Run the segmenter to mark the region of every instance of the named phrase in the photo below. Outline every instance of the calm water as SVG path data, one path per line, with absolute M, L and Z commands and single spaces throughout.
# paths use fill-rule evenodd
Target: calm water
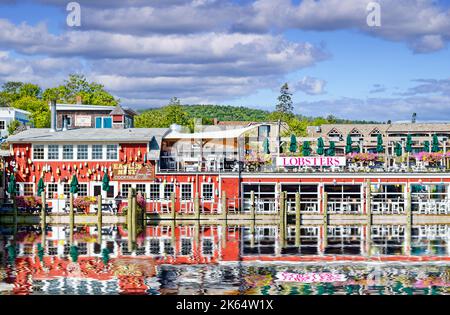
M 289 226 L 283 231 L 276 225 L 209 225 L 148 222 L 146 227 L 140 228 L 134 242 L 129 241 L 126 228 L 121 226 L 104 225 L 100 236 L 95 226 L 77 226 L 71 244 L 68 226 L 48 226 L 44 241 L 39 226 L 19 226 L 16 231 L 11 227 L 2 227 L 0 238 L 0 293 L 5 294 L 172 294 L 262 294 L 337 295 L 351 294 L 416 295 L 440 295 L 450 293 L 450 225 L 429 225 L 413 226 L 411 236 L 405 231 L 405 226 L 397 225 L 372 226 L 370 232 L 364 225 L 328 226 L 325 234 L 322 226 L 302 227 L 298 236 L 294 226 Z

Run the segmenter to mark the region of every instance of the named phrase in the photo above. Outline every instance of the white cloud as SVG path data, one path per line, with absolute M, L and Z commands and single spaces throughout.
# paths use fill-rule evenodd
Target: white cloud
M 294 90 L 299 90 L 307 94 L 312 95 L 318 95 L 323 94 L 325 93 L 325 89 L 326 81 L 324 80 L 319 79 L 307 76 L 304 76 L 298 83 L 294 85 Z

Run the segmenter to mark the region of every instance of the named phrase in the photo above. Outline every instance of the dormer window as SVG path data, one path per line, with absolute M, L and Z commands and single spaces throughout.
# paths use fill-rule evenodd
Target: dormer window
M 329 140 L 334 141 L 341 141 L 343 138 L 342 133 L 337 130 L 338 129 L 334 128 L 328 133 Z
M 361 133 L 357 128 L 353 128 L 350 133 L 350 136 L 353 138 L 361 138 L 363 137 Z
M 378 128 L 375 128 L 371 131 L 370 136 L 373 137 L 377 137 L 380 133 L 381 135 L 381 133 Z

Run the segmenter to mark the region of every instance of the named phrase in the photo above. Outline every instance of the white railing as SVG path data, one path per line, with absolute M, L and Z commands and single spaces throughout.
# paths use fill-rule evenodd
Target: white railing
M 400 200 L 394 200 L 396 201 L 389 200 L 386 200 L 382 201 L 372 201 L 371 204 L 371 212 L 375 214 L 399 214 L 404 213 L 404 201 Z

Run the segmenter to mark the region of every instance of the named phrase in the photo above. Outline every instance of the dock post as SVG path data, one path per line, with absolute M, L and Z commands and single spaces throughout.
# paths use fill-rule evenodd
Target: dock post
M 223 219 L 226 223 L 227 217 L 227 198 L 226 191 L 222 191 L 222 196 L 221 194 L 222 199 L 221 201 L 222 221 Z
M 195 219 L 198 220 L 200 219 L 200 201 L 198 193 L 197 192 L 194 198 L 194 211 Z
M 250 224 L 251 224 L 250 228 L 251 234 L 251 247 L 254 247 L 255 243 L 255 196 L 254 191 L 251 191 L 250 196 L 250 216 L 251 220 Z
M 369 257 L 371 254 L 371 231 L 372 223 L 371 202 L 371 181 L 367 179 L 366 186 L 365 194 L 366 202 L 366 213 L 367 219 L 366 226 L 367 224 L 366 235 L 366 240 L 365 238 L 366 244 L 366 252 Z
M 41 241 L 41 242 L 44 247 L 46 235 L 46 201 L 45 192 L 42 192 L 41 195 L 41 232 L 42 230 Z
M 132 197 L 131 202 L 132 200 L 131 206 L 132 204 L 131 210 L 132 208 L 132 214 L 131 218 L 132 222 L 132 239 L 134 243 L 136 241 L 137 227 L 137 202 L 136 193 L 135 189 L 132 189 Z
M 73 245 L 74 239 L 74 228 L 75 222 L 74 207 L 73 202 L 74 204 L 74 197 L 73 193 L 70 193 L 69 198 L 69 220 L 70 238 L 70 244 Z
M 176 216 L 177 212 L 175 206 L 176 208 L 176 201 L 175 194 L 176 193 L 172 192 L 171 197 L 171 212 L 173 220 L 176 220 Z
M 97 234 L 98 240 L 97 239 L 98 244 L 101 244 L 102 242 L 102 198 L 101 194 L 97 196 L 97 224 L 98 236 Z
M 411 196 L 411 191 L 409 185 L 406 185 L 407 192 L 406 193 L 406 206 L 405 210 L 406 216 L 406 221 L 405 242 L 405 252 L 408 257 L 411 253 L 411 249 L 412 229 L 412 217 Z
M 327 192 L 323 192 L 323 235 L 323 251 L 327 245 L 328 229 L 327 230 L 328 224 L 328 205 L 327 207 L 328 201 L 328 196 Z
M 18 216 L 18 209 L 16 199 L 16 194 L 14 191 L 11 195 L 13 206 L 13 223 L 14 225 L 15 233 L 17 232 Z
M 131 187 L 128 190 L 128 194 L 127 198 L 128 203 L 127 218 L 128 240 L 128 246 L 130 253 L 132 250 L 133 245 L 132 236 L 132 223 L 133 225 L 132 218 L 132 193 L 133 191 Z
M 142 209 L 142 213 L 141 218 L 142 218 L 142 222 L 145 222 L 146 218 L 147 210 L 147 193 L 143 193 L 144 203 L 145 205 L 143 211 Z M 145 224 L 144 225 L 145 227 Z
M 279 207 L 280 211 L 279 216 L 280 214 L 280 246 L 283 248 L 285 244 L 285 234 L 286 206 L 286 192 L 282 191 L 280 194 Z
M 298 192 L 296 192 L 295 197 L 295 218 L 296 222 L 295 229 L 296 237 L 295 242 L 295 246 L 298 247 L 300 246 L 300 240 L 301 229 L 300 231 L 301 223 L 300 203 L 300 193 Z

